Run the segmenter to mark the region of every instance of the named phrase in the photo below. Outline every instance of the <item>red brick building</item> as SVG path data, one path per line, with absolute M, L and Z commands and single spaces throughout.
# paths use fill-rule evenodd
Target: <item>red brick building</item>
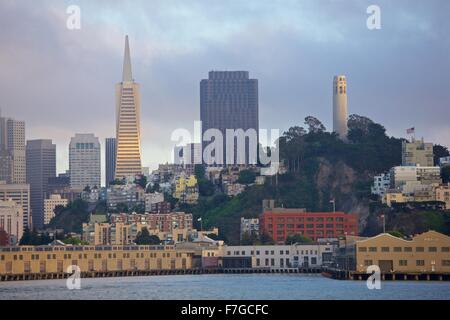
M 305 209 L 266 208 L 260 216 L 260 227 L 261 233 L 266 233 L 278 244 L 284 244 L 288 235 L 299 234 L 310 238 L 315 241 L 320 238 L 335 238 L 346 235 L 358 235 L 358 216 L 355 214 L 347 214 L 343 212 L 305 212 Z

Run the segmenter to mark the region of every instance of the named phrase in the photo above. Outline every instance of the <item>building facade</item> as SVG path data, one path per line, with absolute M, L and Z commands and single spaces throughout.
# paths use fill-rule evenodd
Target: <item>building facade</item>
M 28 140 L 26 148 L 27 182 L 30 186 L 30 200 L 33 224 L 33 228 L 40 229 L 44 226 L 44 201 L 48 187 L 48 179 L 52 177 L 56 177 L 56 145 L 50 140 Z
M 30 202 L 30 186 L 27 184 L 8 184 L 0 182 L 0 200 L 3 201 L 13 200 L 16 203 L 21 206 L 22 210 L 23 220 L 23 229 L 32 227 L 32 222 Z
M 382 173 L 384 174 L 376 175 L 374 178 L 374 183 L 372 187 L 371 188 L 371 193 L 378 196 L 383 197 L 385 193 L 390 187 L 390 174 Z
M 0 230 L 4 230 L 8 234 L 9 238 L 9 243 L 14 245 L 18 243 L 22 237 L 24 229 L 23 228 L 23 211 L 21 206 L 11 199 L 6 201 L 0 200 Z
M 88 272 L 95 271 L 99 272 L 114 271 L 132 271 L 190 269 L 192 268 L 192 262 L 193 252 L 186 250 L 178 250 L 173 246 L 64 246 L 51 246 L 41 247 L 23 246 L 14 248 L 0 248 L 0 275 L 36 274 L 57 273 L 66 273 L 69 266 L 76 265 L 79 267 L 81 272 Z
M 245 235 L 252 237 L 253 236 L 259 236 L 259 219 L 257 218 L 252 218 L 246 219 L 248 218 L 241 217 L 240 230 L 240 239 L 242 240 Z
M 318 268 L 327 263 L 331 263 L 333 255 L 334 248 L 332 244 L 296 244 L 292 245 L 271 245 L 249 246 L 224 246 L 223 251 L 223 267 L 241 267 L 235 264 L 241 262 L 235 258 L 247 258 L 246 260 L 252 263 L 244 267 L 274 269 L 301 268 Z
M 0 167 L 0 180 L 6 181 L 7 183 L 18 184 L 22 184 L 26 183 L 26 168 L 25 133 L 25 121 L 19 121 L 9 118 L 0 117 L 0 156 L 1 160 Z
M 130 209 L 136 206 L 145 206 L 145 190 L 139 186 L 132 184 L 128 184 L 126 185 L 111 185 L 106 191 L 106 195 L 107 207 L 112 210 L 116 210 L 119 204 L 124 204 Z
M 444 202 L 445 204 L 445 208 L 446 210 L 450 210 L 450 184 L 445 184 L 447 185 L 441 185 L 435 188 L 435 195 L 436 201 Z
M 141 153 L 140 109 L 141 105 L 140 98 L 140 86 L 134 82 L 132 75 L 130 52 L 128 39 L 127 35 L 125 42 L 125 47 L 123 71 L 123 77 L 122 82 L 116 85 L 116 141 L 117 145 L 116 158 L 115 179 L 124 179 L 122 178 L 133 179 L 137 175 L 142 174 Z
M 70 182 L 71 188 L 74 190 L 82 190 L 88 186 L 91 188 L 101 186 L 101 152 L 99 139 L 92 134 L 76 134 L 71 140 L 69 147 L 69 160 Z
M 258 79 L 249 79 L 249 72 L 245 71 L 210 71 L 208 79 L 201 80 L 200 87 L 200 116 L 202 123 L 202 136 L 204 137 L 205 132 L 211 129 L 215 129 L 221 132 L 223 139 L 223 150 L 221 155 L 218 149 L 216 155 L 208 155 L 208 159 L 203 159 L 203 161 L 209 164 L 221 166 L 226 163 L 227 165 L 240 164 L 255 164 L 257 151 L 258 146 L 259 120 Z M 237 155 L 238 146 L 235 138 L 231 139 L 227 139 L 226 134 L 226 129 L 236 130 L 241 129 L 245 132 L 249 132 L 249 141 L 245 141 L 245 155 L 240 155 L 242 158 Z M 203 142 L 203 153 L 208 143 Z M 227 144 L 229 147 L 229 151 L 234 150 L 233 154 L 227 151 Z
M 261 234 L 267 234 L 278 244 L 284 244 L 288 235 L 300 235 L 305 236 L 314 241 L 323 238 L 337 238 L 346 235 L 358 236 L 358 216 L 355 214 L 350 214 L 342 212 L 307 212 L 303 209 L 269 208 L 265 208 L 260 217 L 260 230 Z
M 145 208 L 146 212 L 152 212 L 152 206 L 157 204 L 160 203 L 164 202 L 164 195 L 165 194 L 156 192 L 154 193 L 146 193 L 145 196 Z
M 116 138 L 106 138 L 105 141 L 105 183 L 107 188 L 110 184 L 110 182 L 114 180 L 115 176 L 116 158 Z
M 412 139 L 412 142 L 404 141 L 402 143 L 402 166 L 416 166 L 418 165 L 424 167 L 434 167 L 433 144 L 431 143 L 425 143 L 423 139 L 419 140 Z
M 450 273 L 450 237 L 434 231 L 429 231 L 415 236 L 410 240 L 405 240 L 385 233 L 368 239 L 356 242 L 356 270 L 364 273 L 369 265 L 378 265 L 382 272 L 408 272 L 413 273 L 436 272 Z
M 348 123 L 347 125 L 348 117 L 348 109 L 347 90 L 347 86 L 346 77 L 343 75 L 339 75 L 334 77 L 333 82 L 333 131 L 337 133 L 341 139 L 346 139 L 348 131 Z
M 68 204 L 68 200 L 61 197 L 61 195 L 57 194 L 51 194 L 48 199 L 44 199 L 44 225 L 48 225 L 53 217 L 55 216 L 55 212 L 54 211 L 57 206 L 67 206 Z

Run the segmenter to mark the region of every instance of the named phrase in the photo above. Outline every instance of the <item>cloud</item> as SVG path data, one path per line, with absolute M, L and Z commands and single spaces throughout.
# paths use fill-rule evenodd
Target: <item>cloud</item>
M 174 129 L 182 127 L 192 130 L 193 122 L 199 118 L 199 82 L 211 70 L 249 70 L 251 77 L 259 79 L 260 105 L 260 127 L 286 130 L 289 126 L 301 124 L 307 115 L 317 116 L 331 129 L 331 85 L 334 74 L 347 74 L 350 112 L 366 115 L 385 125 L 390 134 L 403 135 L 405 128 L 416 126 L 419 135 L 442 144 L 450 145 L 449 81 L 447 75 L 450 71 L 450 40 L 446 33 L 450 26 L 447 14 L 450 8 L 449 1 L 412 2 L 408 1 L 378 1 L 382 11 L 382 30 L 370 32 L 366 27 L 366 8 L 372 1 L 220 1 L 216 0 L 164 1 L 78 1 L 82 15 L 82 29 L 76 32 L 66 29 L 66 7 L 73 2 L 35 1 L 33 5 L 24 0 L 2 0 L 0 6 L 0 103 L 4 115 L 27 121 L 27 138 L 52 138 L 58 145 L 58 171 L 68 168 L 67 153 L 70 137 L 79 132 L 92 132 L 102 139 L 115 135 L 115 107 L 114 86 L 121 78 L 124 35 L 129 33 L 134 77 L 141 86 L 143 153 L 144 166 L 170 161 L 171 146 L 170 135 Z

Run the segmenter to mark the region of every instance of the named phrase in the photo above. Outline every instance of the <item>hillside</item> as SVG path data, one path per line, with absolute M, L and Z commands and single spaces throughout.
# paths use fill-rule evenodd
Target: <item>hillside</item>
M 364 235 L 376 234 L 382 230 L 378 217 L 382 212 L 393 219 L 387 219 L 388 231 L 401 229 L 402 221 L 408 221 L 407 213 L 394 211 L 373 205 L 375 200 L 371 200 L 370 189 L 374 175 L 387 171 L 392 167 L 401 164 L 401 147 L 402 139 L 387 136 L 385 128 L 365 117 L 351 115 L 349 121 L 348 141 L 344 143 L 333 133 L 328 132 L 319 120 L 309 117 L 305 119 L 306 129 L 302 127 L 293 127 L 283 134 L 279 142 L 281 158 L 287 166 L 288 173 L 278 176 L 278 185 L 275 177 L 268 178 L 264 186 L 252 186 L 236 197 L 232 198 L 220 195 L 201 197 L 197 206 L 190 208 L 196 218 L 202 217 L 204 227 L 218 226 L 220 230 L 221 237 L 231 243 L 238 243 L 240 217 L 257 217 L 261 212 L 263 199 L 275 199 L 277 204 L 289 208 L 305 208 L 310 211 L 331 211 L 330 199 L 335 199 L 337 210 L 360 214 L 360 232 Z M 405 233 L 430 228 L 433 224 L 426 214 L 418 211 L 416 223 L 409 222 L 409 227 L 402 229 Z M 445 231 L 446 220 L 443 218 L 434 223 L 434 227 Z

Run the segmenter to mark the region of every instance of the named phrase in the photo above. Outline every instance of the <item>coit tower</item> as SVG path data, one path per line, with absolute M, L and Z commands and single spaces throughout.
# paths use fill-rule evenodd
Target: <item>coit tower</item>
M 347 136 L 348 129 L 347 124 L 348 119 L 347 96 L 347 88 L 346 77 L 343 75 L 338 75 L 334 77 L 333 84 L 333 131 L 337 133 L 341 139 L 345 140 Z
M 115 179 L 132 179 L 137 175 L 142 174 L 141 159 L 140 130 L 140 86 L 133 81 L 128 36 L 125 37 L 125 47 L 123 69 L 123 75 L 122 82 L 116 85 L 116 142 L 117 146 L 116 153 L 116 158 Z

